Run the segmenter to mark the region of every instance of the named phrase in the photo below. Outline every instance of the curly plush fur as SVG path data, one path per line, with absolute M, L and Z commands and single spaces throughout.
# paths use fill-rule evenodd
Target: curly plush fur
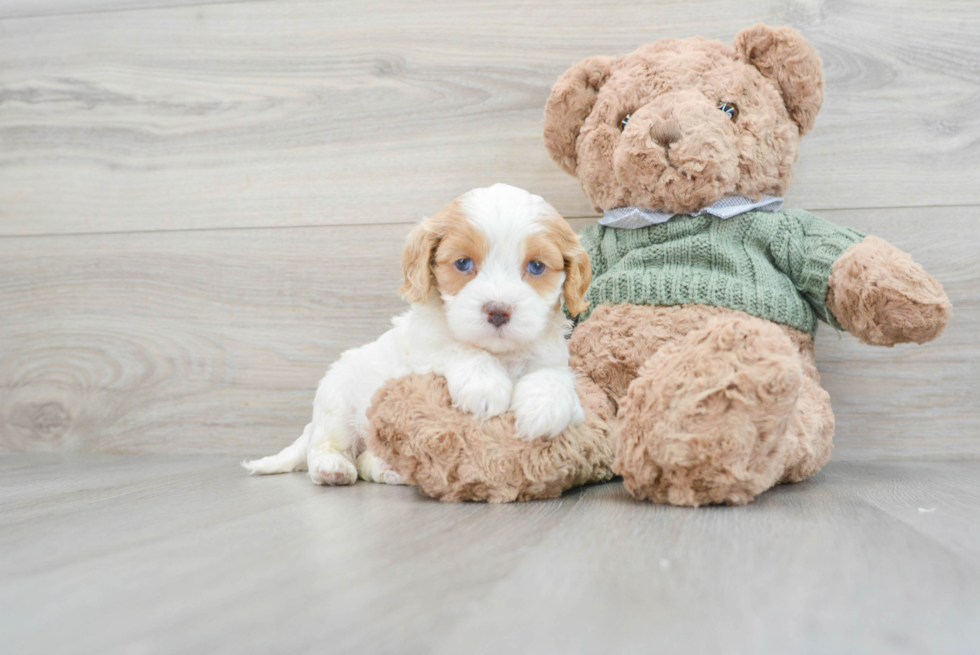
M 554 495 L 576 480 L 603 479 L 579 474 L 583 469 L 558 463 L 602 460 L 557 457 L 579 448 L 600 453 L 602 436 L 611 433 L 616 455 L 612 467 L 635 498 L 680 505 L 745 504 L 775 484 L 800 481 L 817 472 L 829 459 L 835 422 L 827 392 L 821 388 L 809 334 L 728 308 L 697 305 L 662 307 L 625 304 L 599 307 L 575 330 L 569 343 L 570 367 L 585 378 L 583 404 L 592 412 L 574 444 L 568 431 L 549 453 L 553 473 L 532 464 L 546 445 L 514 443 L 507 418 L 481 426 L 448 411 L 434 379 L 403 380 L 388 385 L 394 395 L 377 398 L 375 423 L 396 468 L 428 494 L 443 498 L 509 500 Z M 737 34 L 733 46 L 699 37 L 660 40 L 623 57 L 592 56 L 572 66 L 556 83 L 545 110 L 544 142 L 555 161 L 577 179 L 597 210 L 634 206 L 683 213 L 703 208 L 728 195 L 781 195 L 791 182 L 801 136 L 811 129 L 824 97 L 820 57 L 800 34 L 790 28 L 757 25 Z M 950 305 L 940 285 L 904 253 L 872 236 L 846 250 L 833 265 L 826 302 L 835 319 L 862 340 L 875 345 L 928 341 L 940 335 L 950 318 Z M 741 109 L 737 122 L 719 108 L 720 103 Z M 385 407 L 393 396 L 398 407 Z
M 851 247 L 834 263 L 827 299 L 828 306 L 844 328 L 869 345 L 889 346 L 900 343 L 914 342 L 921 344 L 937 338 L 943 333 L 951 315 L 951 305 L 941 285 L 907 254 L 877 237 L 869 236 L 862 242 Z
M 416 485 L 428 496 L 449 502 L 468 501 L 508 502 L 557 497 L 570 487 L 611 479 L 613 454 L 609 423 L 612 411 L 607 399 L 594 383 L 584 378 L 578 379 L 577 390 L 587 417 L 582 425 L 569 427 L 556 438 L 529 440 L 516 438 L 512 413 L 481 421 L 470 414 L 454 410 L 444 377 L 429 374 L 411 376 L 387 382 L 376 394 L 369 415 L 371 426 L 368 436 L 369 447 L 401 474 L 406 483 Z
M 600 307 L 572 336 L 573 367 L 589 374 L 619 407 L 614 472 L 623 476 L 626 487 L 635 497 L 674 504 L 745 503 L 777 482 L 802 480 L 820 468 L 829 458 L 834 421 L 827 394 L 819 385 L 811 338 L 806 333 L 729 309 L 699 305 L 656 307 L 624 304 Z
M 620 58 L 590 57 L 573 66 L 557 81 L 545 110 L 544 141 L 554 159 L 570 174 L 576 175 L 597 210 L 633 205 L 679 213 L 697 210 L 730 193 L 759 199 L 763 194 L 780 195 L 792 182 L 792 167 L 797 158 L 800 135 L 810 129 L 824 98 L 819 56 L 795 30 L 757 25 L 737 35 L 734 47 L 701 37 L 659 40 Z M 665 125 L 682 135 L 670 147 L 670 168 L 662 149 L 649 146 Z M 718 108 L 718 102 L 731 102 L 741 109 L 737 126 Z M 628 116 L 628 123 L 621 129 L 623 119 Z

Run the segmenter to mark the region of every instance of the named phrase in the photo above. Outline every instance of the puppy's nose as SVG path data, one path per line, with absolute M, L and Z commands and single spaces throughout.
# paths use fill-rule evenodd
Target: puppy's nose
M 666 147 L 680 140 L 682 135 L 679 123 L 675 120 L 669 118 L 668 120 L 658 121 L 653 124 L 650 129 L 651 138 L 662 147 Z
M 512 306 L 504 303 L 496 302 L 489 302 L 484 305 L 483 309 L 488 318 L 488 322 L 499 328 L 509 322 L 513 310 Z

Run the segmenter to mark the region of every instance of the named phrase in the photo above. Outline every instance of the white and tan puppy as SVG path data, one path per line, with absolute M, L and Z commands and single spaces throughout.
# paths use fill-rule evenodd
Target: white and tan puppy
M 433 372 L 445 376 L 454 406 L 482 418 L 514 411 L 517 433 L 527 439 L 552 437 L 584 419 L 569 365 L 566 338 L 571 326 L 561 310 L 562 300 L 573 316 L 585 309 L 583 298 L 592 277 L 588 257 L 568 223 L 542 198 L 511 186 L 500 184 L 468 192 L 412 230 L 403 254 L 404 284 L 400 290 L 412 309 L 392 320 L 394 327 L 374 342 L 346 352 L 331 367 L 317 388 L 312 419 L 299 439 L 277 455 L 243 463 L 250 472 L 265 474 L 307 469 L 316 484 L 351 484 L 358 478 L 398 485 L 401 477 L 365 447 L 368 424 L 366 411 L 376 390 L 386 381 L 413 373 Z

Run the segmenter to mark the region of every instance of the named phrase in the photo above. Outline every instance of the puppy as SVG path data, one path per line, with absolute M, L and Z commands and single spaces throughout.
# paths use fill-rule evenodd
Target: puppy
M 511 186 L 499 184 L 467 192 L 410 233 L 403 255 L 404 284 L 399 291 L 412 307 L 392 321 L 395 326 L 374 342 L 346 352 L 332 365 L 317 388 L 312 419 L 300 437 L 277 455 L 242 463 L 252 473 L 267 474 L 307 469 L 314 483 L 331 485 L 352 484 L 358 476 L 367 481 L 401 484 L 401 477 L 365 447 L 368 426 L 366 411 L 376 390 L 387 380 L 411 374 L 432 372 L 445 376 L 454 406 L 482 418 L 513 411 L 518 435 L 528 439 L 557 436 L 569 423 L 577 425 L 585 420 L 568 363 L 566 338 L 571 326 L 562 311 L 562 301 L 573 316 L 586 309 L 583 298 L 591 280 L 590 260 L 568 223 L 542 198 Z

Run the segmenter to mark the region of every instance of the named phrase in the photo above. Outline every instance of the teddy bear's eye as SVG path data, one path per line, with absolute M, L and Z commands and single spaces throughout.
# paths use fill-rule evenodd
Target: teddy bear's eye
M 737 107 L 733 104 L 722 102 L 718 102 L 718 108 L 722 111 L 728 115 L 728 116 L 733 122 L 736 121 L 739 115 L 739 111 Z
M 628 121 L 630 120 L 631 114 L 626 114 L 621 120 L 619 126 L 620 130 L 623 131 L 627 125 Z

